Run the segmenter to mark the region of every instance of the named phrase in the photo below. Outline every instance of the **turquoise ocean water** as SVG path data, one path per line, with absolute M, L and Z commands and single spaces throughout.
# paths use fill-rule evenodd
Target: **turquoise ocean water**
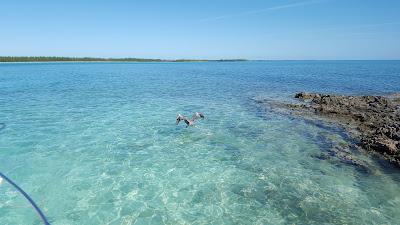
M 313 156 L 327 150 L 332 143 L 351 141 L 341 129 L 293 118 L 264 109 L 255 103 L 254 99 L 270 98 L 288 101 L 295 92 L 304 90 L 346 94 L 386 94 L 400 90 L 400 61 L 251 61 L 247 62 L 169 63 L 0 63 L 0 123 L 5 123 L 0 132 L 0 171 L 6 174 L 29 193 L 45 213 L 52 224 L 256 224 L 400 224 L 400 171 L 370 157 L 354 153 L 372 165 L 373 172 L 366 172 L 336 160 L 323 160 Z M 0 224 L 40 224 L 40 220 L 26 200 L 4 180 L 0 185 Z M 176 113 L 190 115 L 196 111 L 204 112 L 206 119 L 197 123 L 195 127 L 175 126 Z

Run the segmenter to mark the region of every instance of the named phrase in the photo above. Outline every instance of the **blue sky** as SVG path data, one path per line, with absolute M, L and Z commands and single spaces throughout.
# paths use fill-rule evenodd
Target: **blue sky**
M 16 56 L 29 55 L 61 56 L 124 57 L 160 58 L 170 59 L 179 58 L 208 58 L 212 59 L 227 58 L 270 59 L 400 59 L 400 0 L 394 0 L 232 0 L 228 1 L 208 0 L 197 1 L 169 0 L 158 1 L 152 0 L 143 1 L 109 0 L 85 1 L 71 0 L 67 1 L 49 0 L 15 0 L 0 2 L 0 55 L 12 55 Z

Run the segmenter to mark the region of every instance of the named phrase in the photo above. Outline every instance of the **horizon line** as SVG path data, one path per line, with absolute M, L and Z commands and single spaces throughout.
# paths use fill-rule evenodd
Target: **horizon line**
M 231 61 L 400 61 L 400 58 L 396 59 L 384 58 L 369 59 L 351 58 L 341 58 L 333 59 L 325 58 L 315 59 L 311 58 L 299 59 L 286 59 L 282 58 L 270 59 L 257 59 L 235 58 L 213 58 L 209 59 L 205 58 L 176 58 L 172 59 L 152 58 L 128 57 L 86 57 L 64 56 L 0 56 L 0 63 L 15 62 L 214 62 L 223 61 L 227 62 Z

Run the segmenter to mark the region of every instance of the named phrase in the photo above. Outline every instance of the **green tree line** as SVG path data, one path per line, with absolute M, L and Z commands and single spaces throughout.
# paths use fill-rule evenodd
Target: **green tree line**
M 219 62 L 236 61 L 244 61 L 244 59 L 231 59 L 209 60 L 204 60 L 184 59 L 170 60 L 156 59 L 134 58 L 105 58 L 83 57 L 67 57 L 45 56 L 0 56 L 0 62 L 66 62 L 70 61 L 91 62 L 95 61 L 108 62 L 108 61 L 113 62 L 200 62 L 215 61 Z

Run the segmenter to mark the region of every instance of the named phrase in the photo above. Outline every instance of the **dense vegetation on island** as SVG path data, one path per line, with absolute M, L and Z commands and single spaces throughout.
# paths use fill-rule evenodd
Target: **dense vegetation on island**
M 0 56 L 0 62 L 203 62 L 214 61 L 218 62 L 237 61 L 246 61 L 243 59 L 230 59 L 210 60 L 180 59 L 172 60 L 156 59 L 134 58 L 105 58 L 83 57 L 63 57 L 49 56 L 51 57 L 45 56 Z

